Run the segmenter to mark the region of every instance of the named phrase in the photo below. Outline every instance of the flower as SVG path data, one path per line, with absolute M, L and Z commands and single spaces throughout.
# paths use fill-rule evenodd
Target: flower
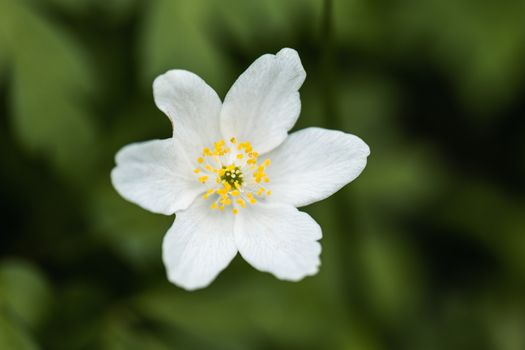
M 260 57 L 239 77 L 227 94 L 223 103 L 214 90 L 195 74 L 184 70 L 171 70 L 156 78 L 152 86 L 157 107 L 167 115 L 173 126 L 173 138 L 135 143 L 123 147 L 116 155 L 116 166 L 111 173 L 112 183 L 121 196 L 152 212 L 168 215 L 176 214 L 176 219 L 163 240 L 163 258 L 169 280 L 176 285 L 191 290 L 207 287 L 238 253 L 257 270 L 271 273 L 281 280 L 295 281 L 317 273 L 320 263 L 321 228 L 309 215 L 296 209 L 326 198 L 357 177 L 365 167 L 369 148 L 359 137 L 339 131 L 316 128 L 308 128 L 289 134 L 300 113 L 299 89 L 306 75 L 296 51 L 285 47 L 275 55 L 267 54 Z

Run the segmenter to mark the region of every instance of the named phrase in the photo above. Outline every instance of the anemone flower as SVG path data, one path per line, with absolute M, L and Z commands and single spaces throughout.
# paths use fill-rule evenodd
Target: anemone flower
M 306 76 L 297 52 L 286 47 L 275 55 L 267 54 L 260 57 L 237 79 L 222 103 L 217 93 L 198 76 L 185 70 L 171 70 L 157 77 L 153 84 L 154 99 L 158 108 L 167 115 L 173 125 L 173 136 L 167 139 L 133 143 L 122 148 L 116 155 L 116 165 L 111 174 L 113 185 L 124 198 L 152 212 L 168 215 L 176 214 L 176 220 L 163 239 L 163 258 L 169 281 L 188 290 L 207 287 L 238 253 L 259 271 L 270 272 L 281 280 L 297 281 L 319 271 L 321 228 L 309 215 L 297 209 L 328 197 L 356 178 L 365 167 L 369 148 L 359 137 L 344 132 L 312 127 L 288 134 L 298 119 L 301 105 L 298 91 Z

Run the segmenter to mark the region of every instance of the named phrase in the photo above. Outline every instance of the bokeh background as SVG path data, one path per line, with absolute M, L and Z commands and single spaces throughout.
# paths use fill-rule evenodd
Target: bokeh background
M 227 0 L 0 0 L 0 349 L 153 349 L 370 349 L 482 349 L 525 350 L 525 2 L 521 0 L 492 1 L 474 0 L 275 0 L 257 1 Z M 209 288 L 190 293 L 167 283 L 161 260 L 161 240 L 174 218 L 151 214 L 118 197 L 108 179 L 116 150 L 128 143 L 170 136 L 170 123 L 153 104 L 151 84 L 157 75 L 173 67 L 197 72 L 223 97 L 236 78 L 259 54 L 276 52 L 283 47 L 297 48 L 308 75 L 301 91 L 303 107 L 297 129 L 309 126 L 336 128 L 361 136 L 373 151 L 363 175 L 334 196 L 305 209 L 322 225 L 324 233 L 321 273 L 298 283 L 283 282 L 253 269 L 238 256 Z

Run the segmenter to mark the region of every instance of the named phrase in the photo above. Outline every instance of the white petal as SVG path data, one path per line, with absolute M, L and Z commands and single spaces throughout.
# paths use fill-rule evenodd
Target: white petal
M 353 180 L 361 173 L 365 166 L 370 152 L 369 148 L 361 139 L 356 136 L 338 131 L 319 128 L 307 128 L 291 134 L 282 145 L 267 155 L 271 162 L 267 172 L 271 182 L 268 187 L 272 190 L 272 195 L 268 198 L 273 201 L 291 204 L 296 207 L 304 206 L 328 197 Z
M 208 147 L 214 142 L 222 138 L 220 131 L 220 120 L 221 102 L 216 92 L 199 77 L 191 72 L 180 70 L 171 70 L 157 77 L 153 83 L 154 97 L 157 107 L 169 117 L 173 125 L 173 135 L 184 147 L 193 161 L 204 147 Z
M 191 172 L 191 166 L 182 155 L 181 147 L 172 139 L 164 139 L 131 144 L 124 147 L 117 153 L 116 158 L 117 166 L 112 170 L 111 177 L 113 185 L 122 197 L 152 212 L 170 215 L 178 210 L 187 208 L 193 201 L 198 194 L 205 190 L 195 178 Z
M 221 114 L 221 126 L 224 137 L 229 138 L 234 136 L 241 141 L 250 141 L 256 151 L 260 153 L 265 153 L 279 145 L 287 137 L 287 131 L 291 129 L 299 116 L 301 104 L 298 90 L 304 81 L 306 74 L 302 66 L 297 51 L 285 47 L 275 55 L 266 54 L 257 59 L 236 81 L 226 96 Z
M 254 267 L 261 271 L 270 272 L 280 279 L 286 280 L 297 281 L 305 277 L 316 273 L 320 264 L 319 256 L 322 248 L 317 240 L 322 237 L 321 228 L 309 215 L 289 205 L 261 203 L 240 210 L 237 216 L 234 229 L 236 243 L 242 257 Z
M 186 210 L 177 213 L 176 220 L 166 235 L 163 242 L 163 260 L 167 270 L 168 279 L 173 283 L 188 290 L 203 288 L 210 284 L 224 268 L 226 268 L 237 252 L 233 234 L 233 214 L 229 212 L 222 212 L 209 208 L 210 201 L 198 198 L 191 207 Z

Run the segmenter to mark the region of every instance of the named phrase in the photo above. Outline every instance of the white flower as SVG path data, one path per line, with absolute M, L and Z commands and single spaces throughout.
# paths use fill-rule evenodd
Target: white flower
M 299 89 L 306 75 L 296 51 L 285 47 L 275 55 L 267 54 L 257 59 L 235 82 L 222 103 L 214 90 L 195 74 L 182 70 L 171 70 L 156 78 L 153 84 L 155 103 L 171 120 L 173 127 L 173 138 L 130 144 L 116 154 L 116 165 L 111 174 L 114 187 L 125 198 L 152 212 L 168 215 L 176 214 L 176 219 L 163 240 L 163 259 L 170 282 L 189 290 L 207 287 L 238 253 L 257 270 L 273 273 L 279 279 L 297 281 L 319 271 L 321 246 L 318 241 L 322 236 L 320 227 L 309 215 L 296 209 L 328 197 L 358 176 L 365 167 L 370 148 L 359 138 L 339 131 L 316 128 L 307 128 L 288 135 L 300 113 Z

